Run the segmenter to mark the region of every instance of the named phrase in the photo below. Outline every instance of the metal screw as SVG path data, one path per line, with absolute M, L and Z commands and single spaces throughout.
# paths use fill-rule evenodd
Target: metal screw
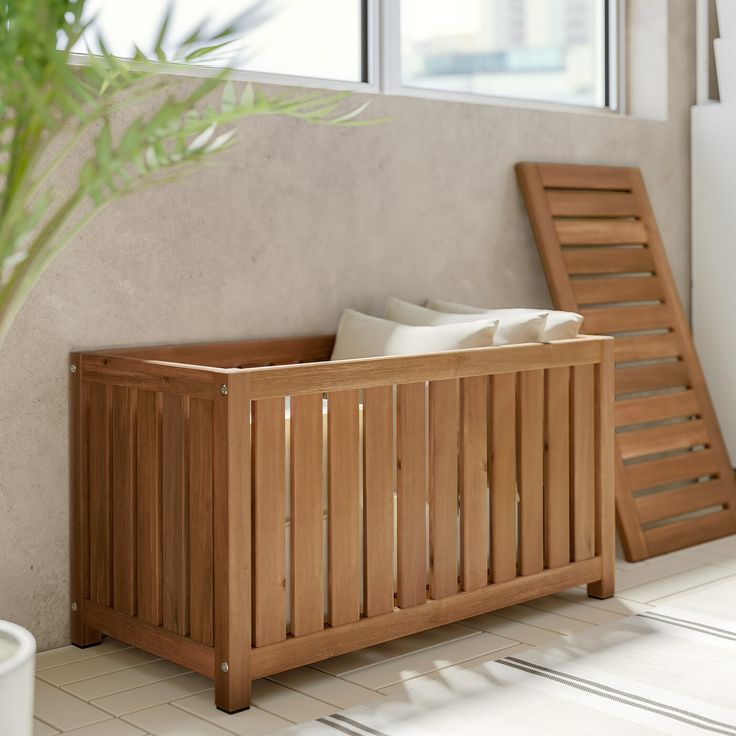
M 225 383 L 220 386 L 220 392 L 222 396 L 227 396 L 228 394 L 228 387 Z
M 70 366 L 70 370 L 72 374 L 76 373 L 77 371 L 77 367 L 74 363 Z
M 227 673 L 229 670 L 229 666 L 227 662 L 222 662 L 220 666 L 220 668 L 223 673 Z
M 76 602 L 72 602 L 71 605 L 71 610 L 75 613 L 78 609 L 77 603 Z

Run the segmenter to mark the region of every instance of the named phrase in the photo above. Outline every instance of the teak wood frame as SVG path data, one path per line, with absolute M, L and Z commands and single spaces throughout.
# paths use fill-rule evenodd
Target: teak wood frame
M 640 170 L 635 168 L 527 163 L 519 163 L 517 172 L 553 300 L 559 309 L 580 311 L 585 332 L 615 335 L 616 513 L 626 559 L 635 561 L 736 533 L 736 480 Z
M 248 707 L 253 679 L 584 584 L 592 597 L 609 597 L 614 591 L 613 432 L 613 342 L 607 338 L 587 337 L 553 343 L 497 347 L 429 355 L 328 362 L 334 337 L 322 337 L 147 348 L 71 354 L 72 641 L 79 646 L 95 645 L 105 633 L 214 679 L 216 706 L 230 713 Z M 287 473 L 290 487 L 291 600 L 286 601 L 285 516 Z M 285 397 L 290 397 L 290 457 L 285 454 Z M 322 477 L 322 441 L 327 442 L 326 479 Z M 328 419 L 323 438 L 323 399 L 326 395 Z M 327 552 L 323 552 L 323 523 L 328 525 Z M 328 511 L 324 522 L 323 480 Z

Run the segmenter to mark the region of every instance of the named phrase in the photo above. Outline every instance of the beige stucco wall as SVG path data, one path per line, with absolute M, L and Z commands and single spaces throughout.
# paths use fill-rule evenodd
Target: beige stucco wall
M 67 355 L 72 348 L 332 331 L 343 306 L 378 311 L 387 293 L 418 301 L 431 295 L 491 305 L 548 305 L 550 300 L 515 181 L 512 164 L 523 159 L 637 165 L 643 170 L 685 301 L 689 282 L 689 149 L 688 108 L 694 98 L 692 0 L 671 0 L 669 20 L 669 120 L 664 122 L 386 97 L 374 98 L 370 114 L 393 116 L 393 122 L 365 130 L 317 128 L 276 118 L 244 121 L 237 145 L 211 167 L 182 182 L 115 204 L 57 259 L 26 303 L 0 353 L 0 615 L 30 628 L 42 649 L 67 642 L 68 572 Z

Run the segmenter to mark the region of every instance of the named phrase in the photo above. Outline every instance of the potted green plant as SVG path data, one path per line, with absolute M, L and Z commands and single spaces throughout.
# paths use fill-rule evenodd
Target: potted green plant
M 85 65 L 74 64 L 73 48 L 95 31 L 85 16 L 85 0 L 0 0 L 0 345 L 25 298 L 56 255 L 106 206 L 118 199 L 181 175 L 231 144 L 234 132 L 220 127 L 252 115 L 283 115 L 318 124 L 358 125 L 367 123 L 356 119 L 366 106 L 345 113 L 340 109 L 346 94 L 317 91 L 267 95 L 249 83 L 238 94 L 233 84 L 225 80 L 227 69 L 204 79 L 180 97 L 169 89 L 168 64 L 205 64 L 216 55 L 220 56 L 253 19 L 254 13 L 246 13 L 231 24 L 212 33 L 196 27 L 172 54 L 165 51 L 170 13 L 163 20 L 151 59 L 136 47 L 131 59 L 115 58 L 98 34 L 94 34 L 96 54 L 87 56 Z M 54 174 L 80 147 L 89 152 L 71 190 L 62 197 L 54 189 Z M 113 117 L 122 110 L 149 98 L 155 100 L 151 113 L 138 115 L 122 131 L 114 132 Z

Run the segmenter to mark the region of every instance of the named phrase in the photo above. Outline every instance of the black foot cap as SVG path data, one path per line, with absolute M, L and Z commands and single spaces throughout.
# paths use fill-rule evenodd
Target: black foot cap
M 102 643 L 102 639 L 100 641 L 88 644 L 78 644 L 72 641 L 72 645 L 80 649 L 86 649 L 98 646 Z
M 233 710 L 229 710 L 220 706 L 216 706 L 218 711 L 219 710 L 229 715 L 232 715 L 246 711 L 250 710 L 250 706 L 246 706 L 242 708 Z

